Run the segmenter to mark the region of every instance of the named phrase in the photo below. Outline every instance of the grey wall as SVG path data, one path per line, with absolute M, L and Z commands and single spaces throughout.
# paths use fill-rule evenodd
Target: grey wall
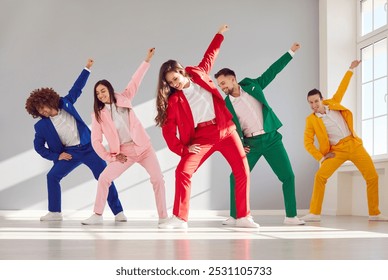
M 269 102 L 284 125 L 280 130 L 296 176 L 296 193 L 299 210 L 308 208 L 313 178 L 317 165 L 303 148 L 304 117 L 310 112 L 305 97 L 307 90 L 318 86 L 318 0 L 274 0 L 270 1 L 260 0 L 198 0 L 194 1 L 174 0 L 117 0 L 113 1 L 91 0 L 54 1 L 50 0 L 0 0 L 0 90 L 2 98 L 2 109 L 0 115 L 1 142 L 0 149 L 0 209 L 46 209 L 47 200 L 45 175 L 52 164 L 39 157 L 32 148 L 34 120 L 24 110 L 25 101 L 32 89 L 50 86 L 62 95 L 66 94 L 89 57 L 96 59 L 90 78 L 76 106 L 86 122 L 90 124 L 92 107 L 92 89 L 95 82 L 103 78 L 110 80 L 117 91 L 122 90 L 150 47 L 156 47 L 156 53 L 149 70 L 134 101 L 135 110 L 147 128 L 165 173 L 168 206 L 172 206 L 174 190 L 174 168 L 179 159 L 167 149 L 159 128 L 155 127 L 152 120 L 155 115 L 154 99 L 159 66 L 168 59 L 173 58 L 185 65 L 192 65 L 199 62 L 210 41 L 220 26 L 225 23 L 231 25 L 212 73 L 223 67 L 235 69 L 238 78 L 259 76 L 267 67 L 289 49 L 294 41 L 300 42 L 302 47 L 293 60 L 265 91 Z M 216 153 L 194 176 L 191 209 L 216 210 L 228 209 L 230 168 L 224 159 Z M 253 171 L 251 181 L 251 209 L 283 209 L 281 185 L 263 158 Z M 152 191 L 145 172 L 135 165 L 116 181 L 125 209 L 150 210 L 155 209 Z M 81 166 L 62 181 L 63 209 L 92 209 L 97 185 L 87 167 Z

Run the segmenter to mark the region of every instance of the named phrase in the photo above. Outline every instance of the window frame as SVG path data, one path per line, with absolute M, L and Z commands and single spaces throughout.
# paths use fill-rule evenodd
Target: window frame
M 357 52 L 358 59 L 362 59 L 361 58 L 362 49 L 376 43 L 381 40 L 386 39 L 388 40 L 388 10 L 387 13 L 387 23 L 383 26 L 364 35 L 361 35 L 362 29 L 362 25 L 361 4 L 363 0 L 359 0 L 357 3 L 357 40 L 356 44 Z M 362 71 L 357 71 L 357 106 L 356 131 L 358 131 L 362 139 L 363 138 L 362 123 Z M 385 154 L 381 154 L 377 155 L 371 154 L 372 159 L 388 159 L 388 141 L 386 147 L 387 151 Z M 387 76 L 387 90 L 388 88 L 388 74 Z M 387 74 L 388 72 L 388 60 L 387 62 Z M 387 132 L 388 130 L 388 119 L 387 121 Z M 387 48 L 387 58 L 388 56 L 388 46 Z M 360 66 L 362 67 L 362 62 Z M 375 0 L 368 0 L 371 1 Z M 388 101 L 387 104 L 388 107 Z

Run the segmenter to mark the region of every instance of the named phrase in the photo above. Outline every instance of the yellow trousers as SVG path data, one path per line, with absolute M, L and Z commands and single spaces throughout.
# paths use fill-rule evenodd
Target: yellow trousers
M 310 213 L 318 215 L 321 213 L 322 205 L 324 197 L 325 186 L 328 179 L 344 162 L 348 160 L 352 161 L 361 173 L 366 182 L 366 186 L 369 215 L 376 215 L 380 214 L 379 207 L 378 184 L 378 175 L 374 166 L 372 159 L 363 146 L 358 140 L 351 136 L 342 139 L 338 144 L 331 146 L 330 152 L 334 153 L 335 157 L 324 160 L 321 165 L 315 176 L 314 185 L 310 206 Z

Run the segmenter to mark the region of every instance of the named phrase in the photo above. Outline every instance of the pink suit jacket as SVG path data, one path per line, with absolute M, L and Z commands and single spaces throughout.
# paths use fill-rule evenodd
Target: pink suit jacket
M 135 149 L 141 152 L 151 144 L 149 135 L 146 132 L 144 128 L 136 116 L 132 104 L 132 100 L 136 94 L 142 80 L 150 65 L 150 64 L 144 61 L 138 68 L 123 92 L 115 95 L 117 101 L 116 105 L 119 107 L 129 108 L 129 124 L 130 134 L 135 145 Z M 91 137 L 92 145 L 97 154 L 103 159 L 109 162 L 116 161 L 116 155 L 120 153 L 120 141 L 118 133 L 110 114 L 109 110 L 104 107 L 101 111 L 101 122 L 99 123 L 96 118 L 94 112 L 92 115 L 92 128 Z M 109 151 L 103 146 L 103 134 L 108 142 Z
M 190 106 L 182 91 L 178 91 L 173 93 L 169 96 L 166 121 L 162 128 L 163 135 L 170 150 L 180 156 L 185 156 L 188 152 L 188 147 L 194 137 L 195 131 L 194 122 Z M 223 34 L 216 34 L 205 53 L 203 58 L 198 66 L 190 66 L 185 68 L 186 72 L 190 75 L 192 81 L 208 91 L 212 94 L 214 107 L 218 129 L 221 130 L 234 125 L 231 121 L 232 115 L 226 107 L 225 102 L 209 75 L 216 58 L 218 55 L 221 44 L 224 38 Z M 177 135 L 177 130 L 179 133 L 179 139 Z

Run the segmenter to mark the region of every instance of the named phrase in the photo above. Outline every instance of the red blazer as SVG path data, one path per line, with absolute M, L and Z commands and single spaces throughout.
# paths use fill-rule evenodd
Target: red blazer
M 169 149 L 180 156 L 185 156 L 188 152 L 188 146 L 192 144 L 191 142 L 194 136 L 195 132 L 194 122 L 190 106 L 182 91 L 177 91 L 170 95 L 168 100 L 167 115 L 166 121 L 162 128 L 162 132 Z M 219 130 L 223 129 L 234 124 L 231 122 L 232 116 L 226 106 L 224 100 L 209 75 L 220 48 L 222 42 L 224 38 L 222 34 L 217 33 L 210 44 L 198 66 L 189 66 L 185 68 L 186 72 L 191 76 L 191 80 L 212 94 L 217 125 Z

